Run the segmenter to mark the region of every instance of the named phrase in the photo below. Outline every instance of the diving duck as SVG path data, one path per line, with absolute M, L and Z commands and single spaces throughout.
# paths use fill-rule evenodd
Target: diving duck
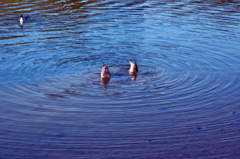
M 108 83 L 111 77 L 111 74 L 109 70 L 108 69 L 107 65 L 105 65 L 107 64 L 103 65 L 103 68 L 101 74 L 101 78 L 103 83 L 106 84 Z
M 129 60 L 130 66 L 129 73 L 132 74 L 136 74 L 138 71 L 137 61 L 134 62 L 136 63 L 134 63 Z

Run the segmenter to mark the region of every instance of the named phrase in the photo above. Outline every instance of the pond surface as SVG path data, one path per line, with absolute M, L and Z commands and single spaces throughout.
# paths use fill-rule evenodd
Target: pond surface
M 46 1 L 35 0 L 19 2 L 0 1 L 0 8 L 0 119 L 0 158 L 23 158 L 28 159 L 56 158 L 60 159 L 71 158 L 97 158 L 101 159 L 118 158 L 161 158 L 238 159 L 240 155 L 240 26 L 240 2 L 236 0 L 188 0 L 184 1 L 176 0 L 120 0 L 90 0 L 78 1 L 56 0 Z M 100 75 L 103 64 L 107 64 L 112 75 L 111 79 L 108 84 L 103 84 Z M 136 79 L 129 75 L 128 70 L 130 66 L 128 60 L 137 61 L 139 70 Z M 19 17 L 21 13 L 25 15 L 30 15 L 30 20 L 20 28 Z

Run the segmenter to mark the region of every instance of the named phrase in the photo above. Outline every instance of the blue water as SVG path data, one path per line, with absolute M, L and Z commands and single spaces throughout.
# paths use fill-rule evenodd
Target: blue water
M 223 0 L 205 1 L 201 0 L 173 1 L 167 0 L 161 1 L 149 0 L 111 1 L 113 0 L 95 1 L 42 1 L 37 0 L 29 2 L 0 2 L 0 124 L 0 158 L 132 158 L 180 158 L 223 159 L 227 158 L 238 159 L 240 155 L 239 151 L 240 113 L 240 79 L 240 2 L 236 0 Z M 100 74 L 103 64 L 107 64 L 112 75 L 108 84 L 102 83 Z M 129 60 L 137 61 L 139 70 L 136 80 L 128 73 L 129 65 Z M 30 15 L 30 20 L 21 27 L 19 23 L 19 14 Z

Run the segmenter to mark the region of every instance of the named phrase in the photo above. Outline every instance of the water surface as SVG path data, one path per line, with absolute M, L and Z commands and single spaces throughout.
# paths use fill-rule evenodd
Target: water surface
M 224 0 L 204 1 L 200 0 L 174 1 L 166 0 L 162 1 L 148 0 L 115 1 L 111 0 L 97 1 L 70 1 L 65 0 L 43 1 L 14 2 L 4 1 L 0 2 L 0 108 L 0 158 L 131 158 L 195 158 L 208 159 L 212 158 L 223 159 L 228 158 L 235 159 L 239 158 L 240 140 L 240 81 L 240 52 L 240 3 L 236 0 Z M 100 75 L 102 67 L 106 63 L 109 67 L 112 77 L 108 84 L 102 84 Z M 128 60 L 138 61 L 139 73 L 134 81 L 128 72 L 129 65 Z M 19 27 L 19 13 L 32 16 L 30 21 Z

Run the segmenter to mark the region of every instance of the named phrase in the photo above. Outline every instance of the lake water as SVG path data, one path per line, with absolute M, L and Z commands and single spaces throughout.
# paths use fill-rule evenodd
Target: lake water
M 240 153 L 240 34 L 240 1 L 236 0 L 161 0 L 86 0 L 82 1 L 64 0 L 34 0 L 21 2 L 13 1 L 0 1 L 0 8 L 0 154 L 0 158 L 21 158 L 28 159 L 56 158 L 60 159 L 75 158 L 111 159 L 120 158 L 145 158 L 157 159 L 162 158 L 239 159 Z M 100 75 L 103 64 L 107 64 L 112 75 L 111 79 L 108 84 L 103 84 Z M 137 61 L 139 70 L 136 79 L 129 75 L 128 70 L 130 66 L 128 60 Z M 19 17 L 20 13 L 31 16 L 30 20 L 20 28 Z

